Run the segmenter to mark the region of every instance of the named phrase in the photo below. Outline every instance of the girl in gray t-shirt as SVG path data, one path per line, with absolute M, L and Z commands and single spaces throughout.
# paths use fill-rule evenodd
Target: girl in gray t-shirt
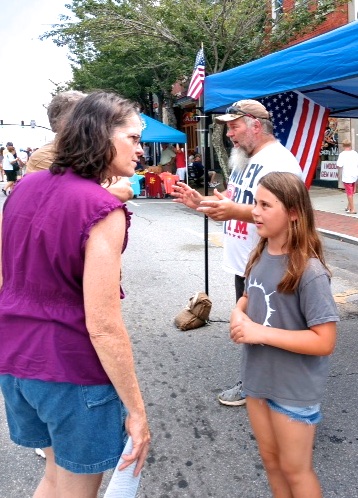
M 246 270 L 246 293 L 239 300 L 232 314 L 230 327 L 232 340 L 239 344 L 244 343 L 243 374 L 243 389 L 247 397 L 247 407 L 250 420 L 274 496 L 309 496 L 313 498 L 321 498 L 322 494 L 319 482 L 312 466 L 312 457 L 315 428 L 321 417 L 320 404 L 328 374 L 328 358 L 334 349 L 336 337 L 336 323 L 339 319 L 330 287 L 330 273 L 325 264 L 322 246 L 314 224 L 313 210 L 307 190 L 303 182 L 295 174 L 275 172 L 266 175 L 260 180 L 255 198 L 255 207 L 252 213 L 260 239 L 249 260 Z

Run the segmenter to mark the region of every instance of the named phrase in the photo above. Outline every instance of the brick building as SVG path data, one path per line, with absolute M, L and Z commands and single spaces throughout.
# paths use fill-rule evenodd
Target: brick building
M 349 4 L 345 4 L 333 11 L 327 15 L 327 20 L 316 28 L 304 35 L 299 36 L 286 46 L 290 46 L 304 41 L 322 34 L 344 25 L 357 17 L 353 16 L 353 4 L 351 1 Z M 273 0 L 272 6 L 273 10 L 273 19 L 283 12 L 291 10 L 297 4 L 297 0 Z M 298 0 L 301 2 L 305 0 Z
M 358 140 L 356 140 L 356 131 L 358 131 L 358 120 L 330 117 L 327 122 L 326 133 L 322 146 L 320 158 L 315 177 L 314 183 L 329 186 L 337 186 L 342 187 L 341 180 L 341 173 L 337 169 L 338 181 L 330 182 L 325 182 L 321 177 L 321 170 L 324 169 L 326 163 L 333 167 L 341 150 L 341 144 L 344 138 L 351 138 L 354 148 L 358 148 Z M 313 30 L 306 34 L 298 37 L 287 46 L 290 46 L 305 41 L 344 25 L 354 20 L 358 19 L 358 0 L 354 0 L 339 7 L 328 15 L 326 21 Z M 273 18 L 277 17 L 284 12 L 293 8 L 295 4 L 295 0 L 272 0 Z

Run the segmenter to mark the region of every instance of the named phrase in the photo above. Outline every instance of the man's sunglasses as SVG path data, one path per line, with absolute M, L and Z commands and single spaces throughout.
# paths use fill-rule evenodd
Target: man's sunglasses
M 251 114 L 243 112 L 241 110 L 234 106 L 231 106 L 226 109 L 226 114 L 240 115 L 238 116 L 240 117 L 247 116 L 253 118 L 253 119 L 257 119 L 256 117 Z
M 247 116 L 252 118 L 254 119 L 258 119 L 257 117 L 249 113 L 246 113 L 242 111 L 237 107 L 233 106 L 231 106 L 227 108 L 225 112 L 228 114 L 239 115 L 239 117 Z M 269 118 L 259 118 L 262 119 L 271 119 Z

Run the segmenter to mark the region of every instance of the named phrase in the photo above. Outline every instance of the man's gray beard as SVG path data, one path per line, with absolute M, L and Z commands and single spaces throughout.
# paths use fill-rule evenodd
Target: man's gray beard
M 249 159 L 248 155 L 245 152 L 242 148 L 232 148 L 228 164 L 229 165 L 229 169 L 232 170 L 243 171 L 246 167 L 248 165 Z

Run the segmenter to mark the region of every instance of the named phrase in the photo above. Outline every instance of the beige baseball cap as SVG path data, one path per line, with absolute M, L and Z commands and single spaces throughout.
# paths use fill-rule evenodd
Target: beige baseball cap
M 222 115 L 215 118 L 216 122 L 220 123 L 224 123 L 238 119 L 239 117 L 247 115 L 255 118 L 266 119 L 270 119 L 270 115 L 264 105 L 257 101 L 250 99 L 245 100 L 241 100 L 234 103 L 229 107 L 227 108 L 226 113 Z

